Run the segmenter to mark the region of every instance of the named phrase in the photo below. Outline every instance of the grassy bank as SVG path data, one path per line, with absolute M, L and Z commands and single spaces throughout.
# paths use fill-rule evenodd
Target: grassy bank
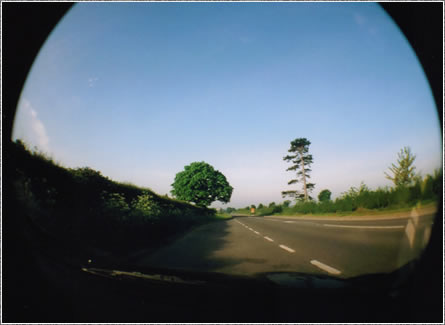
M 170 238 L 186 231 L 192 227 L 219 219 L 214 209 L 203 208 L 156 194 L 150 189 L 117 182 L 103 176 L 100 172 L 87 167 L 72 169 L 61 166 L 42 153 L 30 151 L 22 142 L 9 143 L 5 159 L 9 160 L 9 166 L 14 166 L 12 172 L 14 195 L 19 203 L 18 207 L 38 229 L 54 238 L 101 250 L 124 256 L 138 249 L 157 246 Z
M 216 213 L 214 218 L 216 219 L 214 220 L 227 220 L 232 218 L 232 215 L 228 213 Z

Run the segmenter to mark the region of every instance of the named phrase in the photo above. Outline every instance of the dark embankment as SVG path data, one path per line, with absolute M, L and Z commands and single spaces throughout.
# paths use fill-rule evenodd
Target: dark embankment
M 181 234 L 194 226 L 213 220 L 214 210 L 194 206 L 187 203 L 160 196 L 148 189 L 144 189 L 130 184 L 124 184 L 113 181 L 88 167 L 72 169 L 65 168 L 57 164 L 50 158 L 39 152 L 31 152 L 20 140 L 7 144 L 8 177 L 12 180 L 12 186 L 6 195 L 14 196 L 16 213 L 25 216 L 28 239 L 35 241 L 35 245 L 49 252 L 62 251 L 66 258 L 80 259 L 84 261 L 93 260 L 111 261 L 125 258 L 139 250 L 158 247 L 173 237 Z M 37 234 L 38 238 L 31 238 Z

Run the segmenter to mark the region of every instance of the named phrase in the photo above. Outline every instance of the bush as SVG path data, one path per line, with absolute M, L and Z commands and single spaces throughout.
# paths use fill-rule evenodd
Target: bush
M 351 196 L 345 196 L 336 200 L 334 205 L 335 209 L 335 212 L 351 212 L 357 209 L 357 206 L 355 202 L 355 198 Z
M 323 201 L 318 204 L 318 206 L 319 212 L 324 213 L 331 213 L 336 212 L 335 206 L 334 202 L 330 201 Z
M 112 218 L 115 221 L 126 221 L 130 212 L 130 208 L 125 200 L 125 197 L 120 193 L 107 193 L 105 190 L 102 194 L 103 213 L 108 217 Z
M 443 170 L 441 169 L 437 169 L 434 171 L 433 178 L 433 187 L 434 199 L 438 199 L 441 195 L 443 192 Z
M 434 188 L 433 190 L 434 182 L 433 177 L 429 175 L 427 175 L 424 179 L 421 185 L 421 198 L 424 200 L 432 199 L 435 197 Z
M 285 200 L 282 205 L 284 208 L 288 208 L 290 205 L 291 201 L 289 200 Z
M 297 213 L 306 214 L 310 214 L 318 212 L 317 203 L 313 201 L 309 201 L 305 202 L 299 202 L 291 209 Z
M 272 209 L 272 214 L 279 213 L 281 213 L 283 210 L 282 206 L 277 205 L 279 206 L 273 206 Z
M 399 187 L 391 189 L 390 194 L 390 205 L 394 207 L 401 207 L 406 205 L 412 200 L 410 188 L 409 188 L 405 186 L 399 186 Z
M 236 211 L 236 209 L 232 207 L 228 207 L 225 211 L 226 213 L 230 214 L 235 211 Z
M 160 205 L 154 200 L 153 196 L 147 193 L 143 193 L 145 194 L 140 195 L 132 201 L 131 206 L 132 210 L 130 215 L 134 218 L 137 218 L 144 223 L 148 222 L 153 223 L 160 220 L 159 219 L 161 215 L 162 211 Z M 175 210 L 175 215 L 179 214 Z
M 322 190 L 319 194 L 318 197 L 318 198 L 320 202 L 329 201 L 331 200 L 331 196 L 332 192 L 327 189 Z

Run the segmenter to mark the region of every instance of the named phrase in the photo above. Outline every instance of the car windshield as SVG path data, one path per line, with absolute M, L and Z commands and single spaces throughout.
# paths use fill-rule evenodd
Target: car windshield
M 75 3 L 49 36 L 32 67 L 19 102 L 13 132 L 16 194 L 36 229 L 74 248 L 59 255 L 91 272 L 108 268 L 125 275 L 118 265 L 131 265 L 146 269 L 196 271 L 253 277 L 266 273 L 271 280 L 289 282 L 291 274 L 324 275 L 344 279 L 370 274 L 390 273 L 418 259 L 428 243 L 442 189 L 442 150 L 440 125 L 432 93 L 416 54 L 394 22 L 377 3 Z

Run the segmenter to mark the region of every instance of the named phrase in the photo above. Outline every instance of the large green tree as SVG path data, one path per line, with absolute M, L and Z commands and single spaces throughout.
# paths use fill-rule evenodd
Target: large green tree
M 210 165 L 204 162 L 194 162 L 189 165 L 184 167 L 184 170 L 176 174 L 174 182 L 172 185 L 173 189 L 171 192 L 175 198 L 189 202 L 192 202 L 201 207 L 206 207 L 215 201 L 220 201 L 227 204 L 230 200 L 232 194 L 233 188 L 228 182 L 226 178 L 222 173 L 215 169 Z
M 298 138 L 292 141 L 288 152 L 292 154 L 283 157 L 283 160 L 292 163 L 292 166 L 287 169 L 287 171 L 296 171 L 296 178 L 289 181 L 287 185 L 291 185 L 299 182 L 303 182 L 303 194 L 299 191 L 295 190 L 286 191 L 282 191 L 282 196 L 284 197 L 288 196 L 296 198 L 298 200 L 302 200 L 306 201 L 309 199 L 313 199 L 307 194 L 312 191 L 315 185 L 315 184 L 307 182 L 307 180 L 310 176 L 311 169 L 309 169 L 310 165 L 313 163 L 313 159 L 312 155 L 308 153 L 311 142 L 305 138 Z
M 416 157 L 416 156 L 412 154 L 409 147 L 403 147 L 398 154 L 397 164 L 393 163 L 389 169 L 392 175 L 385 172 L 386 178 L 392 181 L 396 187 L 406 186 L 411 184 L 415 180 L 415 175 L 413 163 Z

